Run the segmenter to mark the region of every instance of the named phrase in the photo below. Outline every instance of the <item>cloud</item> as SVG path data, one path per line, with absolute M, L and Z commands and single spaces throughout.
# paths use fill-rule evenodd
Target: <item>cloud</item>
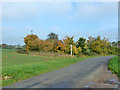
M 13 19 L 26 17 L 26 18 L 30 16 L 32 16 L 36 14 L 37 14 L 39 9 L 38 10 L 38 5 L 36 4 L 28 3 L 30 4 L 24 3 L 7 3 L 3 4 L 3 17 L 8 18 L 9 20 L 9 18 Z
M 13 2 L 9 3 L 3 3 L 3 16 L 6 18 L 14 19 L 19 18 L 19 19 L 24 18 L 29 18 L 33 16 L 49 14 L 52 13 L 56 15 L 62 15 L 67 16 L 67 18 L 72 20 L 75 19 L 82 17 L 87 19 L 93 17 L 104 17 L 106 14 L 106 16 L 110 15 L 111 16 L 117 13 L 113 13 L 116 12 L 118 8 L 118 3 L 104 3 L 98 4 L 94 2 L 90 2 L 89 4 L 89 2 L 85 3 L 81 2 L 76 2 L 74 6 L 72 2 L 40 2 L 36 3 L 26 2 L 12 3 Z M 68 13 L 73 12 L 70 14 Z
M 79 18 L 89 19 L 96 18 L 96 19 L 99 18 L 112 17 L 119 14 L 117 14 L 118 10 L 118 3 L 114 2 L 104 2 L 100 3 L 99 1 L 99 3 L 95 2 L 86 2 L 88 3 L 84 2 L 78 2 L 78 4 L 77 2 L 75 6 L 74 13 L 72 15 L 68 15 L 68 19 L 73 19 L 71 20 L 76 19 L 77 20 Z
M 66 13 L 72 10 L 73 6 L 72 8 L 72 3 L 68 2 L 52 2 L 48 3 L 44 3 L 44 7 L 46 7 L 46 10 L 50 11 L 49 10 L 51 11 L 49 12 L 60 13 L 58 14 L 62 13 Z
M 84 4 L 78 3 L 76 7 L 78 7 L 75 14 L 77 16 L 81 16 L 81 15 L 85 17 L 89 17 L 94 15 L 98 13 L 99 12 L 98 8 L 95 4 L 89 3 L 82 3 Z
M 28 3 L 25 2 L 21 3 L 3 3 L 3 15 L 5 18 L 14 19 L 23 18 L 27 18 L 31 16 L 31 17 L 34 16 L 43 14 L 47 13 L 51 13 L 49 12 L 53 13 L 62 14 L 66 13 L 72 9 L 72 4 L 70 3 L 58 2 L 54 3 L 56 2 L 49 2 L 43 3 L 45 2 L 37 3 Z

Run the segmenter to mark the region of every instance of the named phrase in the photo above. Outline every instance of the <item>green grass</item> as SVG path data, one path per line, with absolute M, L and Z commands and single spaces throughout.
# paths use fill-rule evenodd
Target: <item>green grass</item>
M 88 58 L 95 57 L 97 56 L 81 57 L 53 57 L 37 56 L 33 56 L 25 54 L 18 54 L 17 55 L 16 50 L 4 49 L 2 51 L 2 73 L 3 79 L 6 75 L 7 76 L 11 78 L 4 80 L 2 80 L 2 86 L 4 86 L 12 84 L 19 81 L 24 80 L 31 77 L 38 75 L 39 75 L 55 70 L 59 69 L 64 67 L 75 63 L 86 59 Z
M 111 73 L 118 74 L 119 78 L 120 77 L 120 73 L 118 69 L 119 69 L 118 66 L 118 59 L 119 61 L 118 56 L 112 58 L 111 59 L 108 64 L 108 68 L 113 72 Z

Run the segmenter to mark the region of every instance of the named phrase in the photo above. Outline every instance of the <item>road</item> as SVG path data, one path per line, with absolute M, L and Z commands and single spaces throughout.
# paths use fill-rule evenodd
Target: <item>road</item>
M 112 56 L 105 56 L 103 57 L 99 57 L 87 59 L 83 61 L 79 62 L 75 64 L 73 64 L 69 66 L 65 67 L 61 69 L 50 72 L 47 73 L 42 75 L 36 76 L 26 80 L 21 81 L 11 85 L 3 87 L 6 88 L 84 88 L 85 84 L 85 82 L 95 78 L 98 78 L 99 75 L 104 75 L 104 73 L 102 73 L 102 69 L 103 71 L 105 64 L 106 66 L 111 57 L 114 57 Z

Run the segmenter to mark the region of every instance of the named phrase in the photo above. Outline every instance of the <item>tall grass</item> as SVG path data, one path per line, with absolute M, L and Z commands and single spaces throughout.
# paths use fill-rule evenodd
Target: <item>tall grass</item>
M 55 52 L 48 52 L 38 51 L 40 52 L 36 51 L 29 52 L 30 55 L 35 55 L 39 56 L 37 55 L 42 56 L 46 56 L 59 57 L 72 57 L 70 56 L 72 55 L 63 53 Z M 73 57 L 75 57 L 74 54 Z

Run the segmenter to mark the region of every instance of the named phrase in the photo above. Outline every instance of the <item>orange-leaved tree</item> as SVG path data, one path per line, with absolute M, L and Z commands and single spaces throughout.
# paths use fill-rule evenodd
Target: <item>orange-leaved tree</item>
M 44 41 L 44 46 L 43 51 L 48 51 L 48 52 L 53 50 L 54 44 L 54 42 L 51 42 L 47 40 Z
M 64 53 L 65 47 L 62 41 L 60 39 L 57 43 L 57 45 L 56 45 L 54 50 L 57 52 Z
M 35 51 L 48 51 L 46 52 L 52 51 L 54 46 L 54 42 L 46 41 L 48 40 L 35 39 L 35 40 L 31 42 L 31 45 L 30 50 Z
M 30 34 L 32 35 L 28 35 L 24 38 L 24 42 L 26 45 L 26 52 L 28 53 L 30 49 L 31 45 L 31 42 L 35 40 L 35 39 L 39 39 L 37 35 Z

